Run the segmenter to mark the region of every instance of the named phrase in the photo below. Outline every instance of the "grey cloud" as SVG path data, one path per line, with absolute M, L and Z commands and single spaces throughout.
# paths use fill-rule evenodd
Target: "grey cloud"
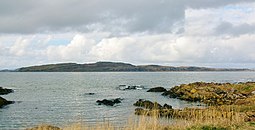
M 171 32 L 175 23 L 181 21 L 184 17 L 184 12 L 186 7 L 197 8 L 204 8 L 222 6 L 228 4 L 240 2 L 244 2 L 244 0 L 217 0 L 213 1 L 209 0 L 167 0 L 150 0 L 152 1 L 144 0 L 131 0 L 127 1 L 113 0 L 61 0 L 43 0 L 39 1 L 29 0 L 20 1 L 10 0 L 0 0 L 0 33 L 39 33 L 61 31 L 76 31 L 85 32 L 92 31 L 87 27 L 95 24 L 101 26 L 94 26 L 94 30 L 98 29 L 102 31 L 109 31 L 114 33 L 118 33 L 118 31 L 127 32 L 152 32 L 158 33 L 167 32 Z M 245 0 L 245 2 L 249 2 L 253 0 Z
M 246 24 L 243 24 L 235 26 L 232 24 L 228 22 L 223 22 L 215 28 L 215 34 L 218 35 L 226 34 L 230 35 L 237 36 L 244 34 L 251 34 L 255 33 L 255 25 L 248 24 L 244 23 Z

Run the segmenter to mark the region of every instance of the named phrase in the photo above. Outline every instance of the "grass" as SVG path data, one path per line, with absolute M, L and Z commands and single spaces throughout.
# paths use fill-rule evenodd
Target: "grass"
M 92 126 L 80 123 L 81 124 L 75 124 L 61 128 L 64 130 L 255 130 L 255 122 L 246 122 L 245 120 L 247 116 L 243 111 L 245 111 L 239 106 L 232 105 L 234 106 L 220 106 L 214 107 L 216 106 L 209 107 L 205 109 L 186 108 L 182 110 L 175 111 L 175 116 L 179 118 L 174 118 L 170 117 L 170 119 L 173 122 L 168 124 L 160 123 L 160 114 L 158 110 L 147 111 L 148 113 L 150 112 L 151 114 L 149 118 L 145 115 L 140 116 L 139 120 L 137 121 L 134 119 L 130 119 L 126 125 L 122 126 L 118 126 L 113 124 L 109 122 L 104 123 L 95 125 Z M 42 125 L 35 129 L 30 130 L 59 130 L 54 127 L 50 127 L 49 125 Z M 249 109 L 250 110 L 254 108 L 245 108 L 246 113 Z

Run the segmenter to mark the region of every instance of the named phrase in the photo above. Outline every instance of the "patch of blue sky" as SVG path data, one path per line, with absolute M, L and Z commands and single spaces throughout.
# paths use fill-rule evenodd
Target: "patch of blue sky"
M 254 11 L 254 8 L 250 6 L 250 7 L 247 5 L 228 5 L 224 7 L 224 10 L 228 11 L 229 10 L 236 10 L 241 11 L 245 13 L 250 13 Z
M 50 39 L 52 40 L 48 41 L 48 44 L 55 45 L 65 45 L 70 43 L 72 41 L 69 39 Z

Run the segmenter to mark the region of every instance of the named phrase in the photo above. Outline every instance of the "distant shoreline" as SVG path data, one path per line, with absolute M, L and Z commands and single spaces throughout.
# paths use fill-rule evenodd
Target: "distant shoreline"
M 134 65 L 129 63 L 115 62 L 98 62 L 94 63 L 85 64 L 69 63 L 51 64 L 41 65 L 35 66 L 23 67 L 13 70 L 1 70 L 0 72 L 218 72 L 225 71 L 223 72 L 227 72 L 236 71 L 234 72 L 241 71 L 253 71 L 255 70 L 244 68 L 210 68 L 206 67 L 188 66 L 182 66 L 178 67 L 172 66 L 152 65 Z

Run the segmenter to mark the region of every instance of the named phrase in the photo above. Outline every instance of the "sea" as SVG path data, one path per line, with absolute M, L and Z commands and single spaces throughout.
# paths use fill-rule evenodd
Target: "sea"
M 15 101 L 15 103 L 0 109 L 0 130 L 12 130 L 29 128 L 41 124 L 49 124 L 64 127 L 73 124 L 79 123 L 93 125 L 108 122 L 119 125 L 126 124 L 128 119 L 136 117 L 134 113 L 136 107 L 132 105 L 138 100 L 143 99 L 158 102 L 162 104 L 166 103 L 173 106 L 173 108 L 181 109 L 185 107 L 192 107 L 199 106 L 199 103 L 193 103 L 167 97 L 161 95 L 161 93 L 154 93 L 146 92 L 149 88 L 158 87 L 160 86 L 169 89 L 177 85 L 203 81 L 204 82 L 227 82 L 234 83 L 251 81 L 255 81 L 255 72 L 0 72 L 0 86 L 13 89 L 15 91 L 7 95 L 2 95 L 2 97 L 8 100 Z M 113 106 L 98 105 L 95 101 L 106 99 L 114 99 L 119 98 L 123 99 L 122 102 Z M 126 90 L 119 89 L 119 85 L 136 86 L 144 86 L 144 89 Z

